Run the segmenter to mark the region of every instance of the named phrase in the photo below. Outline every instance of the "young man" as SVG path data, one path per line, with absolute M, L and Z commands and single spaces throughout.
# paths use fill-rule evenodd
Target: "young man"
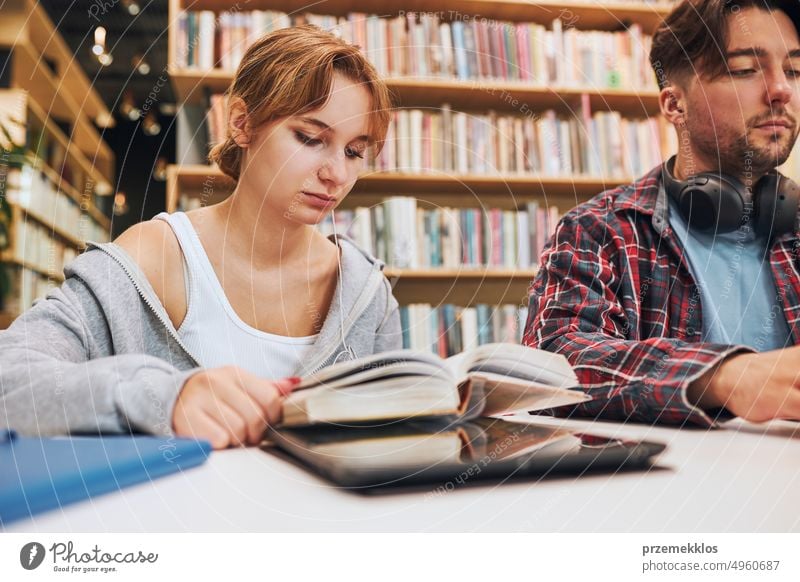
M 797 187 L 773 171 L 787 159 L 797 138 L 800 119 L 800 4 L 795 0 L 683 0 L 654 36 L 651 62 L 662 89 L 660 96 L 661 111 L 678 132 L 680 150 L 675 158 L 631 184 L 603 193 L 569 212 L 560 222 L 533 286 L 524 343 L 566 355 L 575 368 L 583 387 L 594 399 L 575 412 L 592 416 L 676 424 L 712 425 L 719 415 L 735 415 L 755 422 L 779 418 L 800 419 L 800 345 L 800 310 L 800 234 L 797 227 Z

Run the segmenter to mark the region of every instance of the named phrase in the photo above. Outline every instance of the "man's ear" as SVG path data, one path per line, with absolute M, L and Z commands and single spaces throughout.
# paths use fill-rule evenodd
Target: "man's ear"
M 250 122 L 246 105 L 240 97 L 233 97 L 229 105 L 228 125 L 232 138 L 237 145 L 242 148 L 247 148 L 250 144 L 252 129 Z
M 684 124 L 686 120 L 685 115 L 685 92 L 679 85 L 667 85 L 661 91 L 659 95 L 659 103 L 661 112 L 668 121 L 675 126 L 679 126 Z

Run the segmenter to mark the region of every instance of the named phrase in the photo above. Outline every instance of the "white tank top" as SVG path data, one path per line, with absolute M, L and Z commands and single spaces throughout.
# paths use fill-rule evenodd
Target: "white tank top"
M 161 213 L 155 218 L 167 221 L 173 229 L 184 255 L 184 278 L 186 283 L 187 305 L 186 316 L 177 331 L 180 338 L 203 367 L 208 368 L 235 365 L 263 378 L 278 379 L 293 375 L 300 362 L 310 350 L 318 336 L 290 337 L 272 334 L 255 329 L 241 320 L 229 302 L 218 278 L 197 234 L 185 213 L 178 212 L 174 214 Z

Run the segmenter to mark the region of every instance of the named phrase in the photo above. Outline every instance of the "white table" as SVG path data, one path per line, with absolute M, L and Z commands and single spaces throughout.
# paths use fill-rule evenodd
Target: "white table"
M 666 443 L 668 448 L 657 461 L 658 470 L 463 487 L 434 496 L 430 491 L 366 495 L 340 490 L 303 469 L 256 448 L 215 452 L 204 466 L 130 488 L 12 524 L 7 532 L 71 532 L 430 531 L 658 532 L 800 532 L 800 424 L 786 421 L 754 426 L 734 419 L 721 430 L 677 429 L 543 418 L 540 422 L 581 429 L 604 435 L 643 438 Z

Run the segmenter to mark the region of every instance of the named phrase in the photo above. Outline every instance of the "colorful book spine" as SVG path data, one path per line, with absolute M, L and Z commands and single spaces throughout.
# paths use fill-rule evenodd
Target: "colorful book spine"
M 208 69 L 218 66 L 228 70 L 236 69 L 248 45 L 262 35 L 282 27 L 310 22 L 330 31 L 362 49 L 381 75 L 392 77 L 412 76 L 430 78 L 515 80 L 546 87 L 628 88 L 634 90 L 654 90 L 658 87 L 647 58 L 652 39 L 636 24 L 614 32 L 575 29 L 571 21 L 563 16 L 552 21 L 548 28 L 541 24 L 466 19 L 454 17 L 449 21 L 434 13 L 407 12 L 404 17 L 384 18 L 374 14 L 354 13 L 341 17 L 298 12 L 290 15 L 277 11 L 233 11 L 216 14 L 208 10 L 184 12 L 178 19 L 178 64 L 190 68 Z
M 485 209 L 457 209 L 445 207 L 434 209 L 418 208 L 414 197 L 393 197 L 376 206 L 334 211 L 318 227 L 326 235 L 336 232 L 346 234 L 390 267 L 404 269 L 470 269 L 481 268 L 511 270 L 535 268 L 544 246 L 549 240 L 558 221 L 559 213 L 557 207 L 541 207 L 534 202 L 519 210 Z
M 447 357 L 478 346 L 496 342 L 520 343 L 527 318 L 527 308 L 510 304 L 495 306 L 480 304 L 470 307 L 462 307 L 449 304 L 432 305 L 416 303 L 400 307 L 400 315 L 404 348 L 432 352 L 442 357 Z
M 438 173 L 492 175 L 534 175 L 548 177 L 587 176 L 613 180 L 634 178 L 647 172 L 677 151 L 675 133 L 662 117 L 641 119 L 623 119 L 619 112 L 611 111 L 590 112 L 588 96 L 582 100 L 582 112 L 570 117 L 561 117 L 552 109 L 533 116 L 501 115 L 491 111 L 484 114 L 453 113 L 448 105 L 443 105 L 440 111 L 415 109 L 398 110 L 391 121 L 385 147 L 380 155 L 369 160 L 369 169 L 415 174 L 434 172 Z

